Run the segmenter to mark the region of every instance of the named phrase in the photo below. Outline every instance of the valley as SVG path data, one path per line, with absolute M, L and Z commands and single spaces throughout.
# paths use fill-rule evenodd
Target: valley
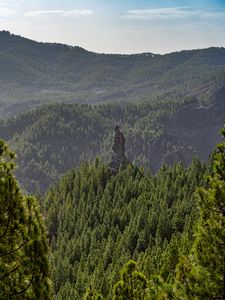
M 0 251 L 0 299 L 75 300 L 120 300 L 225 299 L 224 248 L 225 166 L 224 120 L 225 116 L 225 49 L 213 47 L 205 49 L 189 50 L 162 55 L 149 53 L 123 55 L 94 53 L 78 47 L 54 43 L 43 43 L 30 40 L 6 31 L 0 31 Z

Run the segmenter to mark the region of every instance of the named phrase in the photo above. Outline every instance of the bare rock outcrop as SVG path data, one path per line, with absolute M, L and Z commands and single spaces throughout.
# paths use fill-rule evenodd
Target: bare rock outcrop
M 126 164 L 127 160 L 125 153 L 125 139 L 123 134 L 120 130 L 120 128 L 118 125 L 115 127 L 115 131 L 114 142 L 112 147 L 113 153 L 112 158 L 110 164 L 109 162 L 109 167 L 114 175 L 118 173 L 120 166 Z

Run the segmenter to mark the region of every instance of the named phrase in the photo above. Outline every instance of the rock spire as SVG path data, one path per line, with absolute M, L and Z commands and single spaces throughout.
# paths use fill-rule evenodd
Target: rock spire
M 121 165 L 125 164 L 127 161 L 125 154 L 125 139 L 123 134 L 120 130 L 120 128 L 118 125 L 115 127 L 115 131 L 114 142 L 112 148 L 113 152 L 111 162 L 109 163 L 109 167 L 111 170 L 113 174 L 117 174 Z

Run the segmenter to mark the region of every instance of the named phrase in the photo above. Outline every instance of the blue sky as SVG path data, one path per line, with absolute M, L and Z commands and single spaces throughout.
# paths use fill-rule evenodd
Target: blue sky
M 59 42 L 83 47 L 91 51 L 109 53 L 138 53 L 142 52 L 165 53 L 186 49 L 203 48 L 213 46 L 225 46 L 225 1 L 217 0 L 198 0 L 192 1 L 178 0 L 128 0 L 54 0 L 0 0 L 0 30 L 8 30 L 16 34 L 40 41 Z

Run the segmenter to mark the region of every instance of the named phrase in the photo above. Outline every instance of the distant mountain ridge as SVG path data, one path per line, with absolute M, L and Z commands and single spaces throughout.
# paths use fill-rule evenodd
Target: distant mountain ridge
M 138 101 L 142 100 L 151 101 L 158 98 L 166 100 L 171 96 L 182 97 L 194 96 L 199 102 L 209 102 L 223 85 L 225 80 L 225 48 L 213 48 L 184 51 L 163 55 L 147 53 L 132 55 L 99 54 L 91 52 L 79 47 L 73 47 L 61 44 L 36 42 L 10 33 L 6 31 L 1 31 L 0 37 L 0 116 L 24 110 L 37 105 L 53 101 L 67 101 L 71 103 L 91 103 L 111 101 Z

